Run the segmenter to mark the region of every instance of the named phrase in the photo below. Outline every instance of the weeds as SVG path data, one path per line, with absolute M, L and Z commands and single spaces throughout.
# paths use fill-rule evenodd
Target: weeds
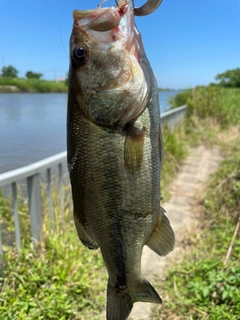
M 239 126 L 240 120 L 239 104 L 240 100 L 240 91 L 236 89 L 210 88 L 196 88 L 194 92 L 184 93 L 184 100 L 187 96 L 188 101 L 191 105 L 187 120 L 186 133 L 191 138 L 187 141 L 204 142 L 210 137 L 210 143 L 218 143 L 225 147 L 225 159 L 221 164 L 217 173 L 212 176 L 205 191 L 201 205 L 201 216 L 195 218 L 202 222 L 200 227 L 196 230 L 197 234 L 190 235 L 195 238 L 185 250 L 185 253 L 177 263 L 171 266 L 160 288 L 165 294 L 163 307 L 154 310 L 153 319 L 209 319 L 214 320 L 223 319 L 240 320 L 240 267 L 239 263 L 240 249 L 240 243 L 239 234 L 234 240 L 229 259 L 226 264 L 226 257 L 236 225 L 239 219 L 240 195 L 240 142 L 239 135 L 236 135 L 235 140 L 231 140 L 231 146 L 227 141 L 218 141 L 218 132 L 223 133 L 225 128 L 235 125 Z M 211 122 L 211 129 L 207 128 Z M 210 95 L 214 99 L 211 102 Z
M 187 145 L 187 139 L 185 131 L 183 126 L 179 126 L 172 132 L 165 128 L 163 130 L 162 135 L 163 133 L 164 149 L 164 159 L 162 172 L 161 177 L 161 191 L 163 199 L 166 200 L 170 197 L 167 189 L 167 187 L 174 178 L 180 167 L 183 161 L 186 157 L 188 152 L 186 147 Z
M 203 120 L 210 120 L 216 125 L 220 125 L 221 128 L 226 128 L 231 125 L 235 125 L 240 123 L 240 89 L 236 88 L 236 89 L 225 88 L 219 87 L 210 86 L 206 87 L 197 87 L 193 89 L 181 92 L 174 98 L 176 99 L 171 99 L 171 104 L 173 108 L 177 107 L 184 104 L 188 104 L 187 114 L 187 118 L 190 125 L 192 119 Z
M 58 193 L 56 189 L 53 190 L 53 199 L 55 219 L 54 233 L 51 231 L 48 214 L 48 203 L 45 196 L 46 188 L 42 183 L 43 210 L 44 216 L 43 241 L 36 246 L 30 241 L 28 207 L 24 199 L 19 196 L 19 213 L 22 238 L 21 256 L 14 250 L 14 233 L 12 216 L 9 220 L 10 203 L 1 197 L 2 221 L 5 221 L 4 227 L 5 231 L 3 238 L 4 242 L 4 254 L 3 258 L 4 272 L 0 278 L 0 318 L 5 320 L 22 319 L 32 320 L 37 319 L 49 320 L 60 319 L 91 319 L 98 320 L 99 314 L 105 307 L 106 273 L 100 251 L 89 251 L 80 243 L 75 230 L 70 202 L 70 193 L 69 186 L 65 188 L 64 217 L 59 217 L 58 206 Z M 6 238 L 6 234 L 11 235 Z
M 76 236 L 73 224 L 71 224 L 64 233 L 60 235 L 50 236 L 38 250 L 34 247 L 29 245 L 23 249 L 20 256 L 13 251 L 9 249 L 5 252 L 4 259 L 5 266 L 4 277 L 0 278 L 2 286 L 0 297 L 0 319 L 52 319 L 93 319 L 105 306 L 105 299 L 104 295 L 106 283 L 102 259 L 99 253 L 89 252 L 81 246 Z
M 188 319 L 209 319 L 213 320 L 222 319 L 240 319 L 240 267 L 239 263 L 240 249 L 240 240 L 238 236 L 235 240 L 228 263 L 225 266 L 224 262 L 233 234 L 236 224 L 239 218 L 240 192 L 240 155 L 239 138 L 237 144 L 232 148 L 231 153 L 221 165 L 217 173 L 212 177 L 206 190 L 204 198 L 202 202 L 202 227 L 203 231 L 197 230 L 200 234 L 196 237 L 195 242 L 187 251 L 181 262 L 171 267 L 164 281 L 164 290 L 167 294 L 164 307 L 155 312 L 153 319 L 170 319 L 171 316 L 184 316 Z

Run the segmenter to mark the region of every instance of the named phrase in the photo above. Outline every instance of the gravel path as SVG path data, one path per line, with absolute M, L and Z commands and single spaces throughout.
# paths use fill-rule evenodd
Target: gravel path
M 163 204 L 164 209 L 167 211 L 167 215 L 175 232 L 176 240 L 176 245 L 174 251 L 166 257 L 158 257 L 156 254 L 146 247 L 144 249 L 142 259 L 142 270 L 145 277 L 154 285 L 153 279 L 162 274 L 169 256 L 172 260 L 177 255 L 180 244 L 178 240 L 178 235 L 181 229 L 186 227 L 189 229 L 194 220 L 194 210 L 197 204 L 197 196 L 202 190 L 210 174 L 217 170 L 221 158 L 219 148 L 215 147 L 210 149 L 203 146 L 198 146 L 192 150 L 174 181 L 170 187 L 171 198 L 169 202 Z M 154 305 L 149 303 L 135 303 L 133 310 L 128 320 L 151 320 L 150 315 L 150 308 Z

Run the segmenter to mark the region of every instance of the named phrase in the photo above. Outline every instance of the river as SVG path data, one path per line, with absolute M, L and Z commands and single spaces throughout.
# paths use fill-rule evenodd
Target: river
M 29 164 L 66 150 L 66 122 L 67 94 L 34 94 L 26 93 L 4 94 L 0 94 L 0 173 L 12 170 Z M 175 95 L 178 91 L 163 91 L 159 93 L 160 99 L 161 113 L 169 109 L 168 101 L 170 97 Z

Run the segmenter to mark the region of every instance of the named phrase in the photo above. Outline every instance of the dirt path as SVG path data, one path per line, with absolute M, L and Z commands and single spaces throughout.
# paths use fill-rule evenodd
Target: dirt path
M 210 149 L 200 145 L 199 147 L 192 149 L 189 156 L 180 170 L 176 178 L 170 187 L 171 198 L 169 202 L 164 203 L 163 207 L 167 211 L 167 215 L 175 232 L 176 238 L 176 246 L 173 252 L 167 257 L 158 257 L 156 254 L 146 247 L 144 249 L 142 259 L 142 268 L 144 276 L 154 285 L 153 279 L 162 274 L 163 272 L 168 258 L 173 259 L 177 257 L 180 247 L 180 241 L 178 240 L 178 236 L 182 228 L 188 229 L 189 231 L 194 222 L 194 212 L 197 205 L 197 196 L 202 189 L 210 174 L 216 170 L 221 160 L 219 149 L 215 147 Z M 135 303 L 133 310 L 128 320 L 151 320 L 150 313 L 150 308 L 154 305 L 147 303 Z

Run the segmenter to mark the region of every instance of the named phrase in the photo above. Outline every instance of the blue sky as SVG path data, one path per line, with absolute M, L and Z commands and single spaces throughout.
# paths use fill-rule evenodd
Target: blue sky
M 164 0 L 156 12 L 149 16 L 136 18 L 137 25 L 142 35 L 147 54 L 157 78 L 160 87 L 179 88 L 193 87 L 197 85 L 206 85 L 214 81 L 215 75 L 229 69 L 240 67 L 240 0 Z M 12 65 L 19 70 L 19 76 L 23 77 L 28 70 L 43 73 L 45 79 L 53 79 L 66 76 L 68 68 L 68 43 L 72 25 L 72 10 L 77 9 L 88 9 L 96 7 L 100 0 L 68 0 L 64 1 L 54 0 L 0 0 L 0 70 L 5 65 Z M 114 0 L 108 0 L 104 6 L 111 6 L 115 4 Z M 135 6 L 141 6 L 145 0 L 135 0 Z

